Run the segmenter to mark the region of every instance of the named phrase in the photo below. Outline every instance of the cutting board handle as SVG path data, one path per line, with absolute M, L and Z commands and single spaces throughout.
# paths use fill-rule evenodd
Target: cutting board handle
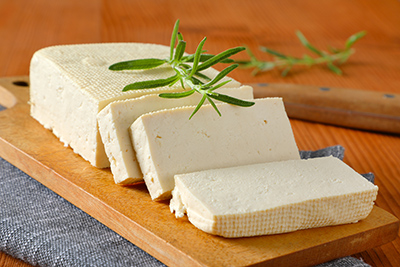
M 29 76 L 17 76 L 15 77 L 6 77 L 0 79 L 0 105 L 1 105 L 7 108 L 11 108 L 18 104 L 28 104 L 29 98 Z
M 254 92 L 254 97 L 273 97 L 279 96 L 283 98 L 287 114 L 291 118 L 299 119 L 365 130 L 396 134 L 400 134 L 400 94 L 392 93 L 385 93 L 377 91 L 361 90 L 354 89 L 312 86 L 293 84 L 253 84 Z

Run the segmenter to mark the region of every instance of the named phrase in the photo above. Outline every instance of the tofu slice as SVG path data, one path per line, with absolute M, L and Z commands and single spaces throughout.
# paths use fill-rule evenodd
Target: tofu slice
M 114 63 L 122 61 L 144 58 L 168 58 L 171 49 L 167 46 L 152 44 L 130 43 L 103 43 L 101 44 L 88 44 L 53 46 L 41 49 L 33 55 L 30 67 L 30 94 L 31 116 L 40 122 L 46 128 L 51 130 L 65 145 L 70 147 L 93 165 L 100 168 L 110 166 L 98 129 L 96 116 L 105 106 L 113 101 L 126 99 L 163 92 L 183 91 L 179 82 L 175 86 L 144 90 L 137 90 L 122 92 L 123 87 L 133 82 L 146 80 L 168 78 L 176 73 L 169 67 L 164 65 L 154 69 L 142 71 L 127 71 L 115 72 L 107 68 Z M 203 73 L 211 77 L 216 76 L 218 72 L 212 69 L 208 69 Z M 229 83 L 229 87 L 239 87 L 240 83 L 233 81 Z
M 373 207 L 379 189 L 340 160 L 333 157 L 326 157 L 304 160 L 294 160 L 203 171 L 179 175 L 175 175 L 175 187 L 170 205 L 171 212 L 175 212 L 176 217 L 181 217 L 186 213 L 190 222 L 198 228 L 208 233 L 231 238 L 275 234 L 296 231 L 296 230 L 341 224 L 354 223 L 367 217 Z
M 140 167 L 144 176 L 144 180 L 153 200 L 167 199 L 171 197 L 171 192 L 174 187 L 174 175 L 178 174 L 210 169 L 252 164 L 264 162 L 299 159 L 299 153 L 286 112 L 281 98 L 265 98 L 263 99 L 255 99 L 255 104 L 251 107 L 239 107 L 224 103 L 217 106 L 223 116 L 218 115 L 211 105 L 204 106 L 189 120 L 194 107 L 185 107 L 158 111 L 140 116 L 130 127 L 132 141 Z
M 130 184 L 143 181 L 143 175 L 140 169 L 130 138 L 128 129 L 137 118 L 145 113 L 165 109 L 184 106 L 196 105 L 200 100 L 201 96 L 195 93 L 189 97 L 174 99 L 167 99 L 161 98 L 156 94 L 152 94 L 137 98 L 112 102 L 103 109 L 97 116 L 100 134 L 105 147 L 105 150 L 109 160 L 115 183 L 120 184 Z M 215 91 L 241 99 L 253 100 L 253 89 L 249 86 L 242 86 L 238 88 L 220 88 Z

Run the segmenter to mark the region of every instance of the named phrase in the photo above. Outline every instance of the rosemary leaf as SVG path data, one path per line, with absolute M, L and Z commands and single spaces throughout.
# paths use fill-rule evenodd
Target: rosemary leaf
M 187 55 L 182 58 L 182 62 L 193 62 L 194 60 L 194 58 L 195 54 L 189 54 L 191 55 Z M 207 51 L 203 50 L 201 52 L 200 62 L 202 62 L 203 54 L 204 53 Z
M 206 96 L 207 99 L 214 109 L 218 114 L 220 117 L 221 115 L 221 114 L 219 110 L 214 102 L 210 97 L 211 96 L 207 95 Z
M 242 51 L 245 50 L 245 47 L 235 47 L 237 48 L 232 48 L 225 51 L 213 57 L 212 57 L 204 62 L 198 67 L 197 71 L 200 71 L 208 68 L 218 63 L 219 63 L 229 57 Z
M 195 85 L 202 85 L 205 83 L 203 82 L 199 79 L 193 76 L 192 78 L 191 76 L 192 83 Z M 204 77 L 206 77 L 210 80 L 207 76 Z
M 291 70 L 292 66 L 290 65 L 284 69 L 281 73 L 282 78 L 283 77 L 286 77 L 290 70 Z
M 296 34 L 299 39 L 303 45 L 307 48 L 312 52 L 320 56 L 324 56 L 324 54 L 319 50 L 309 43 L 307 39 L 305 37 L 300 31 L 297 31 Z
M 147 59 L 140 59 L 127 61 L 116 63 L 110 66 L 109 69 L 112 70 L 116 71 L 125 70 L 134 70 L 151 69 L 159 66 L 167 62 L 165 61 L 167 60 L 160 59 L 151 58 Z
M 231 81 L 232 80 L 227 80 L 225 81 L 220 83 L 216 85 L 211 88 L 208 89 L 209 92 L 211 92 L 223 86 Z
M 189 75 L 189 80 L 197 71 L 198 73 L 198 65 L 200 61 L 201 56 L 201 52 L 205 42 L 206 40 L 206 36 L 199 44 L 194 55 L 193 62 L 192 70 L 191 71 Z
M 170 60 L 174 59 L 173 58 L 174 50 L 175 45 L 178 32 L 179 26 L 179 18 L 175 23 L 172 34 L 171 38 L 170 47 Z
M 210 86 L 216 84 L 218 82 L 239 66 L 238 64 L 234 64 L 229 66 L 223 70 L 216 76 L 210 81 L 209 82 L 204 85 L 206 86 Z
M 200 62 L 204 62 L 215 56 L 216 55 L 208 54 L 201 54 L 200 61 Z M 226 59 L 225 59 L 219 62 L 220 63 L 234 63 L 234 60 L 229 58 L 228 58 Z M 193 58 L 194 58 L 192 54 L 191 56 L 187 56 L 185 59 L 185 62 L 193 62 Z
M 256 102 L 247 101 L 235 98 L 227 95 L 221 94 L 214 92 L 210 93 L 207 95 L 212 98 L 220 101 L 223 102 L 238 106 L 245 107 L 249 107 L 254 105 L 255 103 Z
M 187 70 L 191 69 L 192 65 L 191 67 L 190 65 L 185 63 L 181 63 L 180 66 L 181 67 Z
M 193 88 L 192 90 L 181 92 L 165 93 L 163 93 L 159 94 L 159 97 L 166 98 L 181 98 L 186 97 L 192 95 L 195 91 Z
M 181 87 L 184 89 L 185 89 L 185 85 L 183 81 L 183 79 L 179 79 L 180 83 L 181 83 Z
M 342 71 L 336 66 L 331 62 L 328 62 L 327 65 L 330 70 L 339 75 L 342 75 Z
M 192 113 L 189 118 L 189 120 L 197 113 L 200 108 L 204 103 L 206 99 L 206 95 L 204 93 L 203 96 L 198 104 Z
M 178 43 L 175 53 L 174 57 L 174 61 L 179 62 L 181 60 L 185 50 L 186 46 L 186 42 L 182 40 L 179 40 Z
M 345 49 L 347 49 L 351 48 L 354 44 L 356 42 L 360 39 L 366 35 L 366 31 L 362 31 L 360 32 L 359 32 L 350 36 L 346 42 L 345 47 Z
M 142 89 L 148 89 L 161 87 L 169 85 L 179 80 L 179 75 L 177 74 L 175 75 L 165 79 L 149 80 L 145 81 L 141 81 L 130 84 L 124 87 L 123 91 L 135 90 Z
M 181 32 L 178 32 L 177 35 L 178 41 L 183 41 L 183 36 Z
M 195 72 L 197 73 L 193 74 L 199 78 L 203 79 L 207 81 L 209 81 L 212 79 L 210 78 L 204 74 L 200 72 Z M 196 77 L 191 77 L 194 78 Z
M 278 52 L 263 46 L 261 46 L 260 49 L 262 51 L 278 57 L 278 58 L 282 58 L 286 59 L 288 57 Z

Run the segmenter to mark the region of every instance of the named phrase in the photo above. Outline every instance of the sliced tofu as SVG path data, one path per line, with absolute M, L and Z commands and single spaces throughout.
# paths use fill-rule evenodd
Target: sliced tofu
M 170 51 L 169 46 L 135 43 L 103 43 L 101 44 L 86 44 L 54 46 L 41 49 L 33 55 L 30 67 L 30 94 L 31 116 L 37 120 L 46 128 L 51 130 L 65 145 L 70 147 L 93 165 L 100 168 L 108 167 L 109 163 L 98 129 L 96 116 L 106 105 L 114 101 L 138 97 L 143 95 L 163 92 L 182 91 L 181 84 L 177 83 L 173 86 L 153 89 L 122 92 L 123 87 L 134 82 L 147 80 L 162 79 L 172 76 L 176 73 L 168 66 L 163 65 L 154 69 L 141 71 L 112 71 L 108 69 L 109 65 L 122 61 L 144 58 L 168 58 Z M 218 71 L 212 69 L 208 69 L 203 72 L 211 78 L 217 75 Z M 239 87 L 240 83 L 233 81 L 229 83 L 229 87 Z
M 354 223 L 367 217 L 373 207 L 378 191 L 378 187 L 374 185 L 337 158 L 331 157 L 303 160 L 294 160 L 203 171 L 177 175 L 175 177 L 175 187 L 170 205 L 171 211 L 175 213 L 176 217 L 181 217 L 186 213 L 190 222 L 198 228 L 208 233 L 228 237 L 242 237 L 275 234 L 295 231 L 301 229 L 343 224 Z
M 292 130 L 281 98 L 265 98 L 263 99 L 255 99 L 255 104 L 251 107 L 240 107 L 227 104 L 219 104 L 218 108 L 222 114 L 221 118 L 210 105 L 204 106 L 189 120 L 194 107 L 185 107 L 158 111 L 142 115 L 130 127 L 132 141 L 140 167 L 144 176 L 144 180 L 153 200 L 167 199 L 171 197 L 171 192 L 174 187 L 174 175 L 178 174 L 210 169 L 252 164 L 264 162 L 299 159 L 299 152 L 295 142 Z
M 161 98 L 156 94 L 147 95 L 137 98 L 112 102 L 103 109 L 97 116 L 100 134 L 105 147 L 105 150 L 109 160 L 115 183 L 120 184 L 130 184 L 143 181 L 143 175 L 140 169 L 130 138 L 128 129 L 137 118 L 145 113 L 165 109 L 184 106 L 196 105 L 200 100 L 201 96 L 198 94 L 194 94 L 189 97 L 174 99 L 167 99 Z M 249 86 L 243 86 L 238 88 L 218 88 L 216 92 L 232 96 L 240 99 L 253 100 L 253 89 Z

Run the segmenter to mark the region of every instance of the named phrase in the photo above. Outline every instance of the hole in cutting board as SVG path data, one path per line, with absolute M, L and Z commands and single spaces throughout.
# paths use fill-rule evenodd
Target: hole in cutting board
M 395 98 L 395 95 L 393 94 L 384 94 L 383 97 L 386 98 Z
M 30 85 L 26 82 L 24 81 L 16 81 L 12 82 L 12 83 L 17 86 L 21 86 L 26 87 Z

